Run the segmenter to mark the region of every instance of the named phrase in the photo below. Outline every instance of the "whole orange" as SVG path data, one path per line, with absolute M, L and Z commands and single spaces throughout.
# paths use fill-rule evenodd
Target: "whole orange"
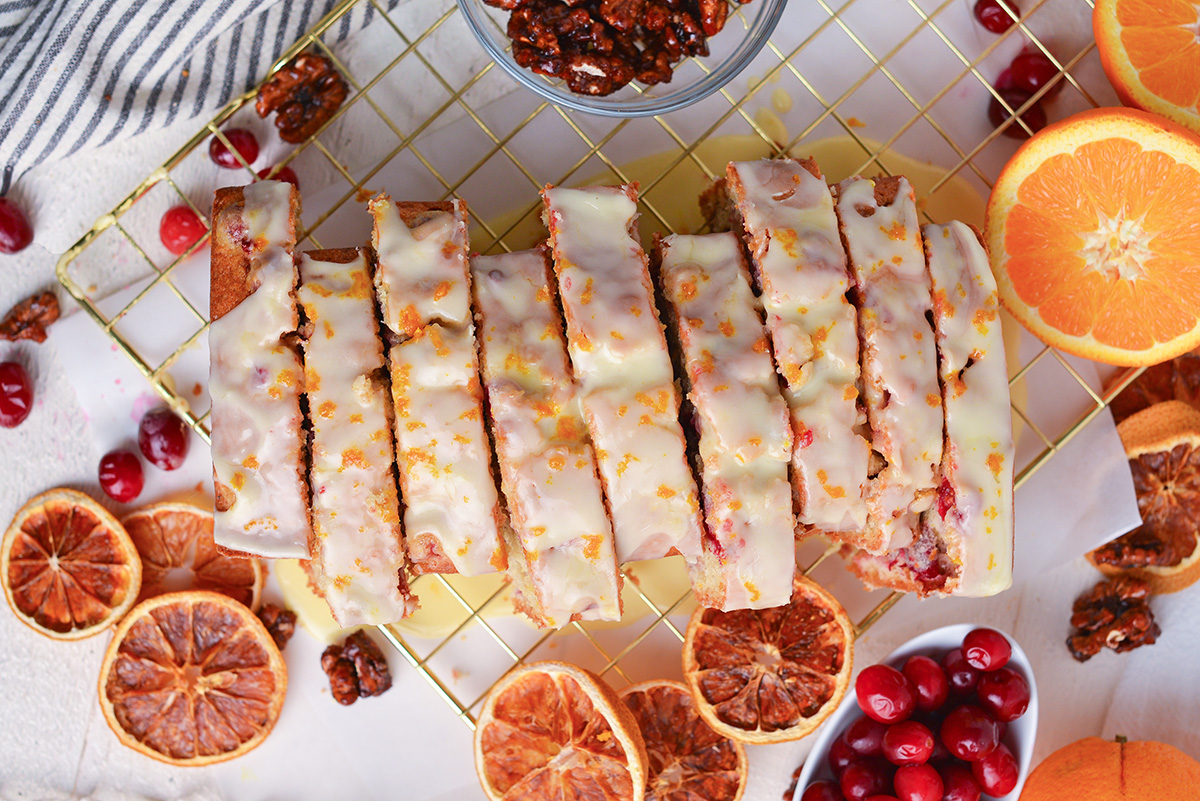
M 1063 801 L 1067 799 L 1086 799 L 1094 801 L 1197 801 L 1200 797 L 1200 764 L 1174 746 L 1154 741 L 1116 742 L 1090 736 L 1070 744 L 1054 752 L 1039 764 L 1030 775 L 1020 797 L 1020 801 Z

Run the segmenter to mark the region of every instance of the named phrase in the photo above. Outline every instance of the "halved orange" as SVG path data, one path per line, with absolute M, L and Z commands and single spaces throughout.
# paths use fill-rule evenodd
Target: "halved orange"
M 1115 365 L 1149 365 L 1169 359 L 1200 345 L 1200 171 L 1200 138 L 1175 123 L 1135 109 L 1103 108 L 1079 113 L 1044 129 L 1026 142 L 1003 169 L 988 201 L 986 239 L 1002 302 L 1018 321 L 1045 342 L 1066 352 Z
M 72 640 L 93 636 L 119 620 L 135 604 L 142 578 L 141 562 L 134 544 L 117 519 L 90 497 L 75 490 L 59 488 L 34 497 L 19 510 L 0 543 L 0 577 L 7 600 L 19 619 L 38 632 L 55 639 Z
M 688 688 L 678 681 L 657 680 L 630 685 L 620 693 L 620 697 L 633 714 L 646 745 L 649 761 L 645 801 L 736 801 L 744 794 L 748 765 L 744 747 L 737 741 L 716 732 L 701 718 Z
M 853 626 L 843 608 L 831 594 L 815 582 L 798 574 L 794 581 L 792 598 L 788 605 L 761 610 L 722 611 L 700 608 L 693 614 L 686 633 L 683 654 L 684 677 L 702 718 L 717 732 L 745 743 L 771 743 L 799 739 L 814 730 L 839 704 L 849 686 L 852 669 Z
M 100 703 L 108 725 L 123 744 L 157 760 L 179 766 L 200 766 L 232 759 L 258 747 L 275 725 L 286 693 L 287 673 L 281 654 L 264 626 L 247 607 L 218 592 L 187 591 L 156 596 L 136 606 L 118 627 L 105 655 L 99 678 Z
M 582 668 L 560 662 L 546 661 L 519 666 L 504 677 L 492 688 L 478 719 L 475 740 L 476 769 L 486 794 L 492 801 L 584 799 L 591 801 L 641 801 L 646 786 L 647 754 L 634 716 L 602 680 Z
M 125 517 L 122 522 L 141 556 L 143 569 L 141 590 L 138 601 L 168 592 L 184 589 L 210 590 L 223 593 L 258 612 L 265 573 L 262 563 L 256 558 L 227 556 L 218 550 L 213 539 L 213 516 L 211 512 L 185 503 L 163 503 L 144 507 Z
M 1123 103 L 1165 116 L 1200 133 L 1200 41 L 1197 31 L 1200 26 L 1200 11 L 1192 0 L 1096 0 L 1093 15 L 1093 27 L 1097 48 L 1104 71 Z

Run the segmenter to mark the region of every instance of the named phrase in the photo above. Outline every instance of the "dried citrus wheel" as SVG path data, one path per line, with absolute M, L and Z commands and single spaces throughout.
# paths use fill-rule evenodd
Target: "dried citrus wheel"
M 660 680 L 631 685 L 621 692 L 620 697 L 632 712 L 646 745 L 649 761 L 645 801 L 736 801 L 742 796 L 747 776 L 747 759 L 743 746 L 735 740 L 717 733 L 701 719 L 687 687 L 679 682 Z
M 1197 37 L 1200 15 L 1196 4 L 1190 0 L 1096 0 L 1093 15 L 1093 28 L 1097 47 L 1104 71 L 1123 103 L 1160 114 L 1200 133 L 1200 41 Z
M 1143 525 L 1088 554 L 1088 559 L 1107 575 L 1129 574 L 1148 583 L 1152 591 L 1157 593 L 1178 591 L 1200 579 L 1200 416 L 1200 412 L 1179 401 L 1167 401 L 1150 407 L 1129 417 L 1118 426 L 1118 433 L 1126 450 Z
M 122 522 L 141 556 L 143 569 L 141 591 L 138 602 L 169 591 L 185 589 L 211 590 L 225 594 L 257 612 L 260 605 L 264 574 L 263 566 L 258 559 L 227 556 L 218 551 L 213 538 L 213 516 L 211 512 L 183 503 L 164 503 L 144 507 L 125 517 Z
M 687 683 L 701 715 L 716 731 L 747 743 L 768 743 L 799 739 L 815 729 L 838 705 L 849 686 L 852 667 L 853 626 L 838 601 L 816 583 L 798 574 L 794 582 L 792 600 L 785 606 L 759 610 L 720 611 L 700 608 L 693 614 L 686 635 L 683 652 L 683 669 Z
M 1115 422 L 1119 423 L 1133 414 L 1154 404 L 1168 400 L 1176 400 L 1186 402 L 1194 408 L 1200 409 L 1200 351 L 1191 351 L 1175 358 L 1147 368 L 1112 400 L 1109 405 Z
M 123 744 L 157 760 L 180 766 L 199 766 L 232 759 L 256 748 L 276 723 L 286 693 L 287 675 L 283 659 L 266 628 L 247 607 L 220 593 L 196 590 L 160 595 L 138 604 L 119 625 L 105 655 L 99 678 L 100 703 L 108 725 Z
M 23 622 L 43 634 L 56 639 L 80 639 L 99 633 L 121 618 L 133 605 L 140 587 L 142 572 L 139 555 L 125 529 L 109 512 L 85 494 L 65 488 L 52 490 L 32 498 L 20 509 L 5 534 L 0 549 L 0 577 L 8 603 Z
M 494 801 L 502 799 L 588 799 L 592 801 L 641 801 L 646 783 L 647 758 L 645 747 L 632 714 L 603 681 L 586 670 L 564 663 L 548 661 L 519 666 L 502 678 L 492 689 L 478 718 L 475 740 L 476 769 L 487 796 Z
M 1200 208 L 1200 138 L 1174 123 L 1134 109 L 1104 108 L 1079 113 L 1047 128 L 1028 140 L 1003 169 L 987 205 L 987 241 L 1002 303 L 1019 322 L 1048 344 L 1078 356 L 1117 365 L 1147 365 L 1170 359 L 1200 345 L 1200 227 L 1195 226 L 1196 210 Z

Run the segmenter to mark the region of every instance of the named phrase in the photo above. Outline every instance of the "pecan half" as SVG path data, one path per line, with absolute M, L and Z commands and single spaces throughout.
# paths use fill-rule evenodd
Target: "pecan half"
M 322 669 L 329 675 L 331 691 L 336 701 L 344 705 L 351 705 L 360 697 L 379 695 L 391 688 L 390 671 L 383 653 L 365 633 L 357 631 L 346 638 L 341 645 L 331 645 L 323 653 L 321 659 Z
M 258 617 L 267 629 L 273 640 L 279 649 L 283 649 L 294 633 L 297 616 L 295 612 L 270 604 L 264 604 L 258 612 Z
M 23 300 L 14 306 L 0 324 L 0 340 L 15 341 L 25 339 L 30 339 L 38 343 L 44 342 L 47 337 L 46 328 L 60 317 L 59 303 L 53 292 L 46 291 Z
M 272 112 L 276 113 L 275 123 L 281 139 L 292 144 L 305 141 L 326 123 L 341 106 L 348 94 L 348 85 L 326 56 L 306 52 L 299 55 L 282 68 L 260 89 L 256 104 L 257 113 L 264 118 Z
M 1067 639 L 1067 645 L 1073 657 L 1080 662 L 1086 661 L 1106 647 L 1122 652 L 1154 643 L 1161 631 L 1154 619 L 1149 603 L 1149 587 L 1145 582 L 1128 576 L 1119 576 L 1107 581 L 1100 582 L 1074 602 L 1071 624 L 1078 630 Z

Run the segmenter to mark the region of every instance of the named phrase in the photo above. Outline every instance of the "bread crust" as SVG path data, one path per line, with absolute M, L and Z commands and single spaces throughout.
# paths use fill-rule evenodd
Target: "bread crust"
M 244 243 L 245 227 L 242 217 L 245 201 L 243 187 L 228 187 L 215 189 L 211 218 L 212 223 L 210 281 L 210 321 L 215 321 L 226 315 L 254 292 L 258 285 L 251 273 L 251 263 Z M 289 195 L 290 207 L 289 220 L 293 235 L 300 215 L 300 195 L 293 186 Z

